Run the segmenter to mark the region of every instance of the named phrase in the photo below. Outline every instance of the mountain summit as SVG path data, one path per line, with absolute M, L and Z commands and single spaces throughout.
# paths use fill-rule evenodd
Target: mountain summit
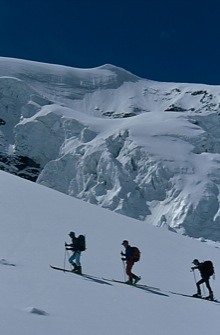
M 8 58 L 0 58 L 0 168 L 64 193 L 136 219 L 194 237 L 220 241 L 219 191 L 220 187 L 219 169 L 220 165 L 219 123 L 220 117 L 220 87 L 199 84 L 163 83 L 142 79 L 120 68 L 110 65 L 105 65 L 91 69 L 80 69 Z

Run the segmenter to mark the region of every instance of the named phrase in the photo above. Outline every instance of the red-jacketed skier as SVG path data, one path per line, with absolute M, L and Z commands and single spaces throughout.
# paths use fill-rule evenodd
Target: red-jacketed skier
M 140 257 L 140 253 L 138 248 L 130 246 L 128 241 L 126 240 L 125 239 L 122 243 L 125 249 L 125 253 L 121 252 L 121 255 L 125 257 L 122 258 L 122 261 L 126 261 L 126 274 L 127 274 L 129 278 L 128 281 L 125 282 L 128 284 L 136 284 L 142 278 L 132 273 L 132 268 L 134 264 L 134 263 L 138 261 Z

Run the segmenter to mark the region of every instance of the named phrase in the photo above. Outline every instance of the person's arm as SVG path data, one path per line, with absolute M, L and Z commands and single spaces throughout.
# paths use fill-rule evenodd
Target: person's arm
M 69 244 L 65 243 L 65 246 L 66 250 L 73 250 L 73 244 Z
M 123 261 L 126 261 L 126 254 L 125 253 L 121 251 L 120 255 L 121 253 L 121 256 L 124 256 L 120 259 Z

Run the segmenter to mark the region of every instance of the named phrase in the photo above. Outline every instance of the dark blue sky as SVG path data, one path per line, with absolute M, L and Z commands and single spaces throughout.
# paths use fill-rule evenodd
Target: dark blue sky
M 220 85 L 220 0 L 107 0 L 0 0 L 0 56 L 12 57 L 82 68 L 96 67 L 108 63 L 121 67 L 143 78 L 161 81 L 189 82 L 213 84 Z

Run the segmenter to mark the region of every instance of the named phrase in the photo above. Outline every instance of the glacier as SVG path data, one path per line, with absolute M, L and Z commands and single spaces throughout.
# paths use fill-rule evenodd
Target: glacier
M 129 217 L 195 238 L 206 240 L 220 241 L 220 210 L 219 206 L 220 174 L 220 87 L 201 84 L 173 83 L 164 83 L 140 78 L 121 68 L 108 64 L 92 69 L 80 69 L 16 59 L 0 57 L 0 169 L 34 181 L 45 186 Z

